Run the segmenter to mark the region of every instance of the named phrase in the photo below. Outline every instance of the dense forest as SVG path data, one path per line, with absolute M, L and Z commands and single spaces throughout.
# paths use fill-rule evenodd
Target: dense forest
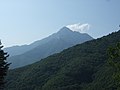
M 117 86 L 119 82 L 116 81 L 116 77 L 117 79 L 119 78 L 120 79 L 117 75 L 119 72 L 119 66 L 118 68 L 118 72 L 115 71 L 115 69 L 114 64 L 115 66 L 117 61 L 118 62 L 120 62 L 118 56 L 119 58 L 119 55 L 115 58 L 110 57 L 117 55 L 111 52 L 113 51 L 116 46 L 116 44 L 120 42 L 120 31 L 118 31 L 103 37 L 94 40 L 88 41 L 82 44 L 77 45 L 62 51 L 61 53 L 55 54 L 50 56 L 35 63 L 21 68 L 15 69 L 9 71 L 8 74 L 6 81 L 7 81 L 5 90 L 120 90 L 118 86 Z M 113 60 L 117 58 L 116 62 Z M 113 49 L 109 49 L 112 47 Z M 117 51 L 120 52 L 120 50 Z

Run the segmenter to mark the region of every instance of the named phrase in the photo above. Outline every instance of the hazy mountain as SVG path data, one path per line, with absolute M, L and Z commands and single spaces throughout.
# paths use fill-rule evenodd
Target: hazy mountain
M 8 47 L 4 49 L 5 51 L 9 52 L 11 58 L 12 55 L 13 56 L 22 54 L 34 48 L 35 47 L 37 46 L 35 45 L 36 46 L 31 45 L 24 45 L 20 46 L 16 46 Z
M 72 31 L 68 28 L 67 27 L 63 27 L 61 30 L 56 33 L 53 34 L 46 38 L 41 40 L 34 43 L 32 44 L 40 43 L 36 45 L 38 45 L 38 46 L 20 55 L 13 56 L 9 58 L 8 57 L 8 61 L 12 62 L 11 67 L 13 68 L 20 67 L 25 65 L 30 64 L 39 60 L 55 53 L 57 53 L 61 51 L 62 51 L 62 50 L 75 45 L 78 44 L 82 43 L 86 41 L 94 39 L 92 37 L 85 33 L 83 33 L 85 34 L 74 31 Z
M 109 57 L 108 56 L 107 51 L 109 47 L 116 45 L 116 43 L 120 42 L 120 31 L 118 31 L 118 32 L 110 34 L 110 35 L 102 37 L 95 40 L 88 41 L 82 44 L 80 44 L 65 50 L 60 53 L 50 56 L 40 61 L 35 63 L 21 68 L 15 69 L 10 71 L 7 78 L 7 83 L 6 90 L 117 90 L 115 86 L 113 79 L 113 72 L 112 74 L 113 69 L 108 65 L 107 61 Z
M 9 47 L 3 49 L 8 52 L 9 52 L 11 58 L 11 56 L 13 56 L 22 54 L 34 48 L 47 42 L 51 39 L 48 38 L 45 38 L 41 40 L 38 40 L 34 42 L 29 45 L 24 45 L 18 46 L 20 45 Z

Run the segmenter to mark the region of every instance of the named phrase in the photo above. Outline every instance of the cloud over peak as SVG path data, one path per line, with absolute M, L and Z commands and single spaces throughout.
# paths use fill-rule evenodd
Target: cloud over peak
M 90 25 L 88 23 L 84 24 L 78 23 L 77 24 L 67 25 L 66 27 L 72 30 L 73 31 L 77 31 L 81 33 L 85 33 L 86 31 L 90 29 Z

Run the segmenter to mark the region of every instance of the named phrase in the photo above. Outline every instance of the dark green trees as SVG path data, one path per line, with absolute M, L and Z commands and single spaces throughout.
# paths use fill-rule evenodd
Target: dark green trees
M 4 88 L 3 87 L 5 82 L 4 81 L 5 75 L 6 77 L 7 71 L 8 69 L 10 64 L 7 62 L 6 61 L 6 60 L 9 55 L 2 50 L 3 46 L 1 44 L 1 40 L 0 43 L 0 90 Z
M 112 68 L 113 72 L 113 76 L 112 74 L 113 77 L 112 77 L 114 81 L 114 89 L 116 90 L 120 90 L 120 42 L 118 43 L 117 43 L 115 47 L 113 47 L 109 48 L 109 63 Z

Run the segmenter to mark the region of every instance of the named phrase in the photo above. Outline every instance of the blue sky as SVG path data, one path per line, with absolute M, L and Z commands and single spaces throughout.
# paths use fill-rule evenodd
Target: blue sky
M 91 28 L 86 32 L 89 34 L 93 37 L 96 38 L 100 37 L 114 31 L 118 30 L 118 27 L 120 23 L 120 0 L 0 0 L 0 38 L 5 46 L 19 45 L 32 43 L 32 42 L 43 38 L 50 35 L 51 34 L 58 31 L 61 28 L 70 24 L 81 23 L 86 23 L 90 24 Z

